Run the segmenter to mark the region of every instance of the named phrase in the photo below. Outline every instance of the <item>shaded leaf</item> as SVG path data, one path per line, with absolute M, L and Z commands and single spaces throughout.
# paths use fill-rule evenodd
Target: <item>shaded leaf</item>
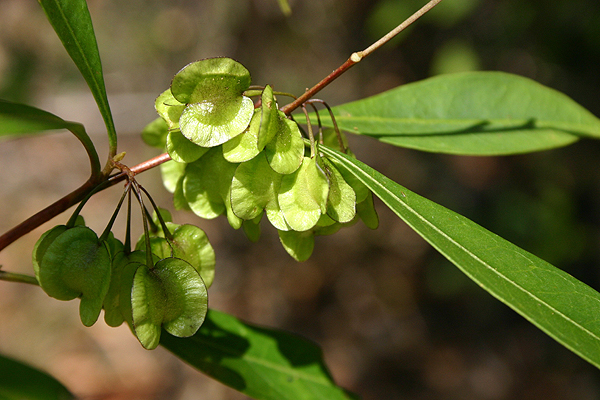
M 441 253 L 484 289 L 516 311 L 563 345 L 594 365 L 600 368 L 600 293 L 568 274 L 481 227 L 468 219 L 410 191 L 364 164 L 341 153 L 321 146 L 319 150 L 328 155 L 338 168 L 343 168 L 352 173 L 359 179 L 393 211 Z
M 75 398 L 63 385 L 50 375 L 15 360 L 0 355 L 0 398 L 4 400 L 66 400 Z
M 160 344 L 196 368 L 217 380 L 255 399 L 262 400 L 308 400 L 318 399 L 337 400 L 353 398 L 334 383 L 324 363 L 321 351 L 315 344 L 295 335 L 281 331 L 263 328 L 242 322 L 234 317 L 214 310 L 209 310 L 205 322 L 193 337 L 182 339 L 163 333 Z

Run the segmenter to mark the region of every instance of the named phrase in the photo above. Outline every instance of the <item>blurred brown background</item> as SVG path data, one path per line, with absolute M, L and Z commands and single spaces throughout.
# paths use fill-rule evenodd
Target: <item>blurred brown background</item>
M 252 245 L 241 232 L 231 230 L 224 218 L 204 222 L 190 213 L 174 213 L 175 223 L 194 223 L 206 230 L 217 254 L 217 277 L 210 291 L 210 306 L 249 321 L 293 331 L 319 342 L 337 383 L 369 399 L 600 399 L 600 375 L 596 369 L 561 346 L 464 277 L 394 215 L 377 202 L 381 225 L 375 232 L 359 224 L 329 237 L 318 238 L 313 257 L 305 263 L 296 263 L 281 249 L 275 230 L 264 224 L 261 242 Z M 253 83 L 299 94 L 336 68 L 354 51 L 363 49 L 425 3 L 417 0 L 291 0 L 293 16 L 285 18 L 274 0 L 88 1 L 99 44 L 109 97 L 119 133 L 119 150 L 128 152 L 124 161 L 132 166 L 158 153 L 141 142 L 139 131 L 154 118 L 154 98 L 168 86 L 173 75 L 187 63 L 207 57 L 229 56 L 243 63 L 253 74 Z M 470 70 L 500 70 L 524 75 L 567 94 L 600 116 L 600 3 L 594 0 L 540 2 L 533 0 L 448 0 L 318 95 L 334 106 L 440 73 Z M 600 206 L 599 143 L 587 140 L 562 149 L 522 156 L 480 158 L 438 155 L 391 147 L 370 138 L 352 138 L 352 148 L 359 158 L 408 188 L 464 215 L 599 289 Z M 146 352 L 124 326 L 114 329 L 100 321 L 90 329 L 79 324 L 78 302 L 58 302 L 34 287 L 0 281 L 0 353 L 23 360 L 51 373 L 83 399 L 241 399 L 245 397 L 201 375 L 162 349 Z M 34 0 L 0 0 L 0 98 L 28 103 L 84 124 L 105 158 L 106 141 L 100 115 L 86 86 Z M 89 166 L 77 140 L 65 133 L 3 141 L 0 146 L 0 233 L 85 182 Z M 0 263 L 7 270 L 31 274 L 31 249 L 41 232 L 68 219 L 67 212 L 1 252 Z M 117 187 L 96 196 L 82 211 L 89 225 L 101 232 L 121 194 Z M 138 178 L 161 205 L 172 209 L 170 196 L 162 187 L 158 171 L 149 171 Z M 124 224 L 120 218 L 115 233 L 123 238 Z

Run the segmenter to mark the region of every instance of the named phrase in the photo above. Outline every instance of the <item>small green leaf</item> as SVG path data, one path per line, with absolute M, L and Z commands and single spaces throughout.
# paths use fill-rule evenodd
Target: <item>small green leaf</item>
M 361 202 L 356 204 L 357 213 L 360 218 L 367 227 L 371 229 L 376 229 L 379 225 L 379 218 L 377 213 L 374 207 L 373 198 L 373 194 L 369 192 L 369 195 Z
M 182 163 L 190 163 L 195 161 L 204 155 L 208 150 L 208 148 L 199 146 L 193 143 L 177 130 L 178 131 L 172 131 L 168 133 L 166 141 L 166 149 L 169 155 L 174 161 Z
M 7 400 L 67 400 L 76 398 L 61 383 L 51 376 L 43 372 L 28 365 L 0 355 L 0 399 Z
M 315 158 L 305 157 L 301 167 L 295 172 L 288 175 L 284 175 L 282 179 L 278 197 L 279 205 L 285 217 L 286 222 L 293 230 L 300 231 L 304 231 L 310 229 L 315 226 L 321 215 L 326 213 L 326 208 L 328 192 L 328 182 L 326 176 L 318 166 Z
M 260 151 L 270 142 L 275 138 L 282 128 L 277 104 L 273 95 L 273 90 L 268 84 L 263 91 L 261 98 L 261 110 L 260 114 L 261 118 L 258 132 L 257 133 L 257 146 Z
M 600 138 L 600 120 L 571 99 L 563 94 L 526 78 L 501 72 L 469 72 L 439 76 L 399 87 L 369 98 L 338 106 L 333 108 L 338 125 L 345 131 L 375 137 L 386 143 L 427 151 L 469 155 L 499 155 L 523 153 L 550 149 L 567 145 L 576 141 L 581 137 Z M 323 125 L 332 126 L 330 118 L 323 118 Z
M 88 8 L 85 0 L 39 0 L 50 22 L 68 53 L 84 77 L 95 99 L 106 126 L 109 138 L 110 148 L 116 150 L 117 145 L 117 137 L 106 93 L 99 52 Z
M 281 331 L 259 327 L 245 323 L 229 315 L 210 309 L 204 323 L 196 334 L 189 338 L 178 338 L 163 333 L 160 344 L 194 367 L 221 382 L 257 400 L 307 400 L 312 399 L 347 400 L 354 398 L 335 384 L 324 363 L 321 350 L 313 343 L 295 335 Z
M 300 262 L 305 261 L 311 256 L 314 248 L 314 233 L 311 229 L 307 231 L 300 232 L 294 231 L 278 231 L 280 240 L 284 248 L 288 253 L 291 256 L 296 260 Z
M 39 274 L 40 264 L 44 254 L 52 242 L 61 234 L 67 230 L 67 225 L 58 225 L 43 233 L 34 246 L 33 250 L 32 261 L 34 272 L 36 277 L 39 282 Z
M 357 160 L 322 146 L 321 151 L 357 177 L 394 212 L 441 253 L 484 289 L 516 311 L 563 345 L 594 365 L 600 368 L 600 293 L 570 275 L 490 232 L 466 218 L 413 193 Z

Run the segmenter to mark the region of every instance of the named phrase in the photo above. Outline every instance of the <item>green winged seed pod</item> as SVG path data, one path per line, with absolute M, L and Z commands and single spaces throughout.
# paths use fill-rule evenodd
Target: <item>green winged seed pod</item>
M 180 225 L 168 222 L 166 224 L 173 237 L 170 244 L 164 237 L 164 233 L 161 230 L 157 235 L 150 237 L 150 244 L 153 254 L 160 259 L 171 257 L 176 257 L 184 260 L 194 267 L 200 274 L 207 287 L 210 287 L 214 279 L 215 269 L 215 253 L 204 231 L 196 226 L 188 224 Z M 145 248 L 145 239 L 143 235 L 137 243 L 136 248 L 141 249 Z
M 349 222 L 353 220 L 356 214 L 355 206 L 356 200 L 356 196 L 354 191 L 350 185 L 345 181 L 343 177 L 330 161 L 325 158 L 319 158 L 322 163 L 322 167 L 328 177 L 329 183 L 329 190 L 327 204 L 327 213 L 332 219 L 341 223 Z
M 242 94 L 250 86 L 251 78 L 247 69 L 239 63 L 229 58 L 212 58 L 195 62 L 188 65 L 174 76 L 171 86 L 171 92 L 176 100 L 186 105 L 179 119 L 179 127 L 184 136 L 196 144 L 203 147 L 213 147 L 224 143 L 243 132 L 248 126 L 254 112 L 254 105 L 251 99 Z
M 117 261 L 123 264 L 119 267 L 121 271 L 120 278 L 118 299 L 120 311 L 123 319 L 127 322 L 130 327 L 133 327 L 132 322 L 132 316 L 131 293 L 135 274 L 138 268 L 146 265 L 146 253 L 142 251 L 134 251 Z M 158 262 L 158 257 L 153 256 L 154 263 Z
M 261 233 L 260 221 L 261 221 L 263 215 L 262 212 L 259 216 L 251 220 L 244 220 L 243 223 L 242 228 L 245 234 L 250 241 L 255 243 L 259 240 Z
M 372 193 L 369 193 L 365 200 L 361 202 L 356 204 L 357 213 L 360 218 L 367 227 L 371 229 L 377 229 L 379 224 L 379 220 L 378 215 L 374 207 L 373 198 Z
M 260 109 L 256 109 L 248 127 L 243 133 L 233 138 L 222 145 L 224 158 L 228 161 L 234 163 L 239 163 L 251 160 L 260 152 L 257 145 L 257 135 L 259 130 L 261 118 L 261 113 Z
M 35 275 L 39 283 L 40 276 L 39 278 L 40 263 L 48 247 L 57 237 L 68 229 L 66 225 L 58 225 L 43 233 L 34 246 L 33 250 L 32 261 L 33 266 Z
M 298 261 L 306 261 L 312 254 L 314 247 L 314 232 L 311 230 L 301 232 L 293 231 L 278 231 L 281 244 L 291 257 Z
M 198 146 L 185 137 L 179 130 L 168 132 L 165 146 L 167 152 L 174 161 L 182 163 L 189 163 L 197 160 L 208 151 L 208 148 Z
M 278 202 L 278 193 L 281 183 L 282 175 L 275 172 L 269 165 L 263 152 L 262 153 L 256 157 L 249 161 L 243 163 L 238 166 L 233 177 L 231 188 L 231 201 L 233 212 L 240 218 L 244 220 L 251 220 L 261 215 L 264 209 L 279 209 Z
M 223 158 L 222 149 L 218 148 L 213 148 L 202 157 L 193 163 L 187 164 L 183 181 L 183 193 L 186 201 L 193 212 L 200 217 L 207 219 L 215 218 L 227 211 L 226 203 L 229 193 L 233 176 L 238 164 L 229 163 Z
M 297 170 L 302 163 L 304 155 L 304 140 L 298 126 L 295 121 L 289 120 L 280 110 L 275 110 L 277 116 L 272 118 L 274 121 L 269 126 L 276 131 L 271 141 L 266 144 L 265 151 L 270 166 L 277 172 L 281 174 L 290 174 Z
M 148 145 L 162 150 L 165 148 L 167 133 L 168 135 L 168 126 L 166 121 L 163 118 L 159 117 L 153 121 L 146 125 L 142 131 L 142 140 Z
M 172 131 L 179 130 L 179 120 L 186 104 L 178 101 L 173 95 L 170 89 L 168 89 L 156 98 L 155 103 L 155 109 L 162 119 L 166 122 L 168 131 Z
M 171 160 L 161 164 L 160 167 L 161 175 L 164 187 L 171 193 L 175 192 L 179 181 L 184 177 L 186 164 L 174 161 Z
M 327 200 L 329 187 L 327 178 L 321 168 L 317 165 L 316 158 L 305 157 L 301 167 L 295 172 L 291 174 L 283 176 L 278 197 L 279 205 L 287 223 L 292 230 L 299 231 L 305 231 L 315 226 L 319 220 L 322 214 L 325 214 L 327 209 Z
M 167 258 L 157 262 L 153 268 L 149 268 L 143 265 L 136 270 L 131 291 L 133 324 L 135 335 L 145 349 L 153 349 L 157 347 L 160 341 L 161 327 L 174 336 L 183 337 L 189 337 L 195 334 L 204 321 L 207 311 L 208 297 L 206 287 L 197 271 L 188 263 L 183 260 L 175 258 Z
M 111 261 L 109 251 L 105 242 L 101 242 L 92 230 L 83 226 L 76 226 L 66 230 L 55 238 L 53 242 L 48 246 L 39 263 L 39 282 L 41 287 L 49 296 L 61 300 L 71 300 L 81 296 L 80 309 L 81 322 L 86 326 L 90 326 L 95 323 L 100 313 L 104 299 L 109 288 L 111 272 Z
M 261 150 L 270 142 L 275 138 L 281 128 L 280 127 L 281 122 L 279 117 L 277 104 L 274 97 L 272 89 L 268 84 L 263 91 L 261 97 L 261 119 L 258 132 L 257 133 L 257 147 Z

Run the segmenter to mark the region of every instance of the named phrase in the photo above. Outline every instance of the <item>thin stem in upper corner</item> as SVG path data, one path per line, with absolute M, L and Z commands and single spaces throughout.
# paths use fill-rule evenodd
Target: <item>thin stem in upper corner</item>
M 288 115 L 341 75 L 347 70 L 386 43 L 406 28 L 431 9 L 443 0 L 430 0 L 428 3 L 383 37 L 365 49 L 354 53 L 349 57 L 347 61 L 318 83 L 299 97 L 294 101 L 282 107 L 281 111 Z

